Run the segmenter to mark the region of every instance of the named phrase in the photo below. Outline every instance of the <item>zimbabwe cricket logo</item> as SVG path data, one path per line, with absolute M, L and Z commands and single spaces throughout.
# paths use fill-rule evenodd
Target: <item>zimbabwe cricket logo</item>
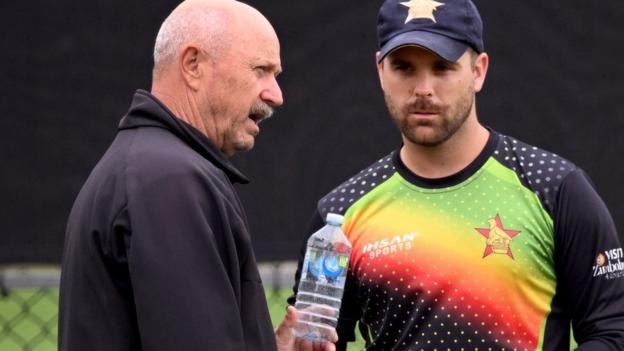
M 488 220 L 489 228 L 475 228 L 480 234 L 486 238 L 486 247 L 483 255 L 483 259 L 493 253 L 496 254 L 504 254 L 514 259 L 510 246 L 514 237 L 520 233 L 520 231 L 516 230 L 505 229 L 498 213 L 496 217 Z

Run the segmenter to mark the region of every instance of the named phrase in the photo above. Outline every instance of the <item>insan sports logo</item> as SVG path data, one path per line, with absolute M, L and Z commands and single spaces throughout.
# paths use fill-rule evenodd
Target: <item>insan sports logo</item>
M 383 256 L 400 251 L 404 251 L 411 250 L 413 246 L 413 242 L 418 234 L 414 232 L 401 235 L 397 235 L 391 238 L 384 239 L 376 241 L 371 243 L 365 244 L 362 250 L 362 254 L 368 254 L 370 259 L 374 259 L 378 257 L 383 255 Z
M 597 255 L 595 259 L 594 266 L 592 267 L 593 273 L 593 277 L 598 277 L 603 276 L 607 279 L 611 279 L 620 278 L 624 277 L 624 262 L 621 261 L 624 259 L 624 250 L 621 248 L 617 248 L 601 252 Z

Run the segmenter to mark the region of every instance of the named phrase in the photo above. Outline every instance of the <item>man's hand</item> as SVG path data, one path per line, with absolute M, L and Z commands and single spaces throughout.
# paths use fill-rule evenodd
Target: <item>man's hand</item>
M 335 347 L 334 343 L 339 339 L 335 333 L 332 342 L 320 343 L 322 342 L 314 342 L 307 340 L 296 338 L 292 331 L 297 321 L 297 311 L 293 306 L 289 306 L 283 321 L 280 324 L 275 331 L 275 333 L 278 351 L 335 351 Z

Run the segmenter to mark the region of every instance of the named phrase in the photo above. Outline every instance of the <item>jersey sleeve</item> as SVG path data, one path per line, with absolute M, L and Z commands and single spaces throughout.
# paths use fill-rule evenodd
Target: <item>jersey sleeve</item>
M 614 223 L 605 205 L 592 186 L 588 177 L 578 168 L 567 176 L 561 186 L 554 213 L 555 227 L 555 261 L 558 283 L 558 292 L 563 296 L 572 324 L 574 337 L 578 344 L 578 350 L 597 351 L 624 350 L 624 257 Z
M 346 281 L 336 330 L 339 338 L 336 344 L 336 351 L 346 351 L 347 347 L 347 343 L 355 340 L 355 326 L 361 315 L 358 298 L 358 294 L 357 283 L 354 278 L 353 272 L 349 270 Z M 299 254 L 298 264 L 295 276 L 295 282 L 293 288 L 293 294 L 287 300 L 290 305 L 295 304 L 301 272 L 305 255 L 308 238 L 314 233 L 326 224 L 318 211 L 315 211 L 310 221 L 307 232 L 302 241 Z
M 218 193 L 216 185 L 196 174 L 176 174 L 149 181 L 143 180 L 129 183 L 129 203 L 128 207 L 131 230 L 128 252 L 128 265 L 136 309 L 136 315 L 143 350 L 150 351 L 187 350 L 218 350 L 227 345 L 227 350 L 245 350 L 243 324 L 239 312 L 240 303 L 235 282 L 241 280 L 239 264 L 229 252 L 240 225 L 225 198 Z

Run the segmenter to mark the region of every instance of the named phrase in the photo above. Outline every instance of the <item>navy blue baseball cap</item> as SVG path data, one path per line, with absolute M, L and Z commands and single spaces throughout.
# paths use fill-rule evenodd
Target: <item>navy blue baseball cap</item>
M 469 47 L 479 53 L 484 51 L 482 35 L 483 24 L 479 12 L 471 0 L 386 0 L 382 5 L 379 12 L 377 30 L 379 45 L 379 63 L 388 54 L 398 48 L 405 46 L 418 46 L 423 47 L 435 53 L 446 60 L 454 62 L 458 60 Z

